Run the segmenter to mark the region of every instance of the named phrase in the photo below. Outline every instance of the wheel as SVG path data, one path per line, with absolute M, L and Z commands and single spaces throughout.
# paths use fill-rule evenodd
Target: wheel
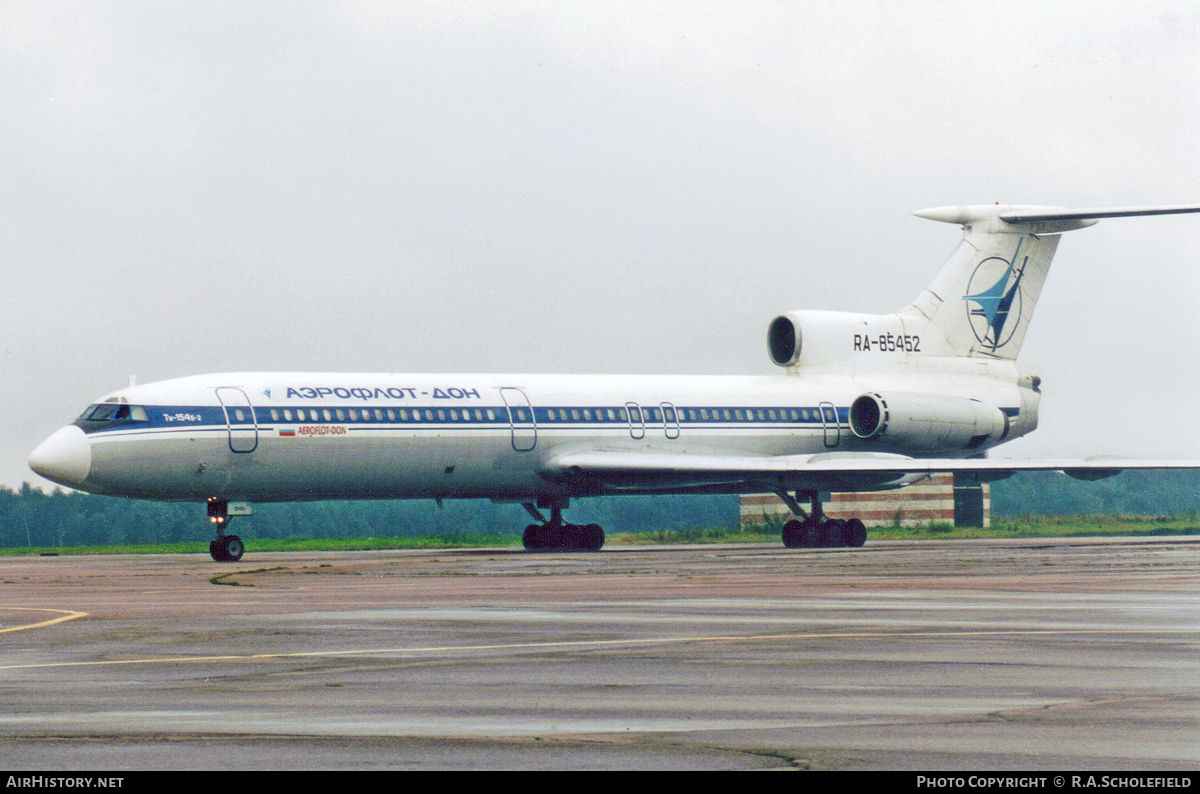
M 226 561 L 238 562 L 244 554 L 244 544 L 240 538 L 235 535 L 225 537 L 224 547 L 225 557 Z
M 214 540 L 210 542 L 210 555 L 214 561 L 222 562 L 223 561 L 228 561 L 225 555 L 223 545 L 220 540 Z
M 802 522 L 796 519 L 791 519 L 784 524 L 781 533 L 781 539 L 786 548 L 797 548 L 803 546 L 803 526 Z
M 537 550 L 542 548 L 541 525 L 535 524 L 529 524 L 524 532 L 522 539 L 525 550 Z
M 818 548 L 825 545 L 825 527 L 817 520 L 809 518 L 802 525 L 802 541 L 801 545 L 806 548 Z
M 542 548 L 549 549 L 561 549 L 567 546 L 567 534 L 566 527 L 570 525 L 556 525 L 548 523 L 541 528 Z
M 859 518 L 852 518 L 846 522 L 844 534 L 847 547 L 862 547 L 865 543 L 867 536 L 867 531 L 864 523 Z
M 584 527 L 573 524 L 565 524 L 561 530 L 562 540 L 562 548 L 569 550 L 582 550 L 585 546 L 585 542 Z
M 605 540 L 605 535 L 599 524 L 590 524 L 583 527 L 584 549 L 592 551 L 598 551 L 603 547 Z
M 825 541 L 824 546 L 832 548 L 844 547 L 845 543 L 845 521 L 838 519 L 831 519 L 826 522 L 825 531 Z

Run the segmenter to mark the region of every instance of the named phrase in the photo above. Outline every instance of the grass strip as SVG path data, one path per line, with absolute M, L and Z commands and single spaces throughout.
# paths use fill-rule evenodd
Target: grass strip
M 934 524 L 915 527 L 887 526 L 868 528 L 868 540 L 972 539 L 1003 538 L 1108 537 L 1151 537 L 1200 535 L 1200 520 L 1195 517 L 1065 516 L 1032 516 L 994 520 L 989 528 L 958 528 L 945 524 Z M 303 552 L 473 548 L 513 548 L 522 545 L 518 535 L 483 535 L 444 534 L 415 537 L 316 538 L 247 538 L 250 552 Z M 771 522 L 738 529 L 718 528 L 609 533 L 606 543 L 625 545 L 657 545 L 778 542 L 781 523 Z M 0 548 L 0 557 L 51 555 L 70 556 L 130 554 L 208 554 L 208 541 L 99 546 L 27 547 Z

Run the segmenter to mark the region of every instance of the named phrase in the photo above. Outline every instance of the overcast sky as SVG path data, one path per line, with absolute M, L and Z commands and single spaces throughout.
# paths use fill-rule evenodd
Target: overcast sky
M 24 462 L 31 448 L 98 396 L 127 384 L 213 371 L 278 370 L 769 374 L 765 327 L 782 310 L 809 308 L 888 313 L 908 302 L 928 283 L 960 237 L 959 228 L 914 218 L 911 211 L 936 205 L 993 202 L 1085 206 L 1200 203 L 1200 6 L 1193 2 L 562 2 L 5 2 L 0 7 L 0 245 L 5 275 L 0 483 L 38 482 Z M 1065 237 L 1021 356 L 1024 367 L 1045 379 L 1040 429 L 999 452 L 1016 457 L 1105 454 L 1200 458 L 1200 217 L 1111 220 Z

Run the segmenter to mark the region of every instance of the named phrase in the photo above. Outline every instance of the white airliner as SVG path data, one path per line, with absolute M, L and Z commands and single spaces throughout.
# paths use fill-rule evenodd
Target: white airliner
M 998 205 L 935 208 L 914 213 L 922 218 L 963 225 L 965 236 L 930 285 L 908 306 L 887 316 L 799 310 L 775 318 L 768 327 L 768 353 L 784 371 L 781 376 L 578 376 L 316 373 L 241 373 L 198 376 L 128 387 L 102 397 L 35 449 L 28 461 L 35 473 L 72 489 L 146 499 L 205 501 L 217 535 L 209 550 L 216 561 L 240 560 L 245 545 L 224 528 L 229 517 L 251 513 L 253 503 L 334 499 L 481 498 L 522 503 L 537 522 L 524 530 L 525 548 L 600 549 L 605 539 L 600 526 L 566 524 L 561 515 L 572 497 L 623 494 L 776 493 L 796 515 L 781 531 L 786 546 L 862 546 L 867 534 L 862 521 L 829 519 L 822 512 L 820 492 L 894 490 L 942 471 L 990 482 L 1023 470 L 1061 470 L 1077 478 L 1097 479 L 1131 468 L 1195 468 L 1189 462 L 1094 460 L 989 461 L 988 451 L 1037 427 L 1040 378 L 1020 372 L 1015 362 L 1061 234 L 1109 217 L 1200 212 L 1200 206 L 1082 209 Z

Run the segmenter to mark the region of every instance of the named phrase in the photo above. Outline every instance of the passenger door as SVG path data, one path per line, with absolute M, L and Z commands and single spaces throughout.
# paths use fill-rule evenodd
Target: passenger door
M 677 439 L 680 434 L 680 425 L 678 417 L 678 411 L 671 402 L 663 402 L 660 406 L 663 413 L 664 423 L 664 431 L 667 439 Z
M 222 406 L 226 420 L 230 450 L 236 453 L 248 454 L 255 451 L 258 441 L 258 433 L 255 413 L 246 394 L 242 389 L 234 387 L 221 387 L 216 389 L 216 394 Z
M 627 402 L 626 407 L 628 418 L 630 434 L 633 439 L 642 439 L 645 435 L 645 425 L 641 407 L 635 402 Z
M 840 428 L 836 408 L 832 403 L 826 402 L 822 402 L 819 409 L 821 414 L 824 432 L 824 445 L 828 448 L 833 448 L 838 446 L 840 439 Z
M 531 451 L 537 444 L 537 432 L 533 409 L 526 395 L 521 389 L 512 387 L 500 388 L 501 396 L 507 407 L 510 421 L 512 447 L 517 451 Z

